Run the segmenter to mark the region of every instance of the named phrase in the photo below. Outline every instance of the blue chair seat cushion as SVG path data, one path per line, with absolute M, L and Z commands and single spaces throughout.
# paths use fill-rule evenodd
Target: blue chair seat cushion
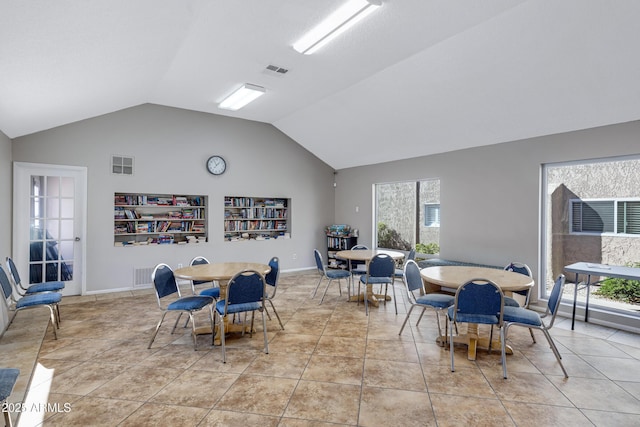
M 167 307 L 168 310 L 175 310 L 190 311 L 202 309 L 204 307 L 213 302 L 213 298 L 206 296 L 191 296 L 187 297 L 184 297 L 170 303 Z
M 25 296 L 19 299 L 16 304 L 16 309 L 26 308 L 32 306 L 45 305 L 56 304 L 60 302 L 62 297 L 60 293 L 51 292 L 49 293 L 45 293 L 30 295 Z
M 65 288 L 64 282 L 59 281 L 54 282 L 47 282 L 34 284 L 29 286 L 25 292 L 27 295 L 36 293 L 47 292 L 54 292 L 59 291 Z
M 360 277 L 360 281 L 365 284 L 367 283 L 372 284 L 391 284 L 393 281 L 393 279 L 389 277 L 368 277 L 368 282 L 366 275 Z
M 519 307 L 504 307 L 503 318 L 504 322 L 516 323 L 533 326 L 534 327 L 539 327 L 542 325 L 542 321 L 540 315 L 535 311 Z
M 0 401 L 3 401 L 8 398 L 11 393 L 13 389 L 20 372 L 19 369 L 11 368 L 0 368 Z
M 457 312 L 455 319 L 458 322 L 466 323 L 489 324 L 498 324 L 499 320 L 498 316 L 494 315 L 479 314 L 473 313 L 465 313 Z M 448 317 L 453 320 L 454 312 L 454 307 L 453 305 L 448 308 Z
M 220 296 L 220 288 L 216 287 L 211 287 L 213 288 L 208 288 L 201 291 L 199 295 L 212 297 L 218 299 Z
M 443 309 L 449 307 L 453 304 L 455 300 L 455 296 L 445 294 L 437 293 L 431 293 L 419 297 L 415 300 L 418 304 L 431 306 L 436 308 Z
M 259 310 L 262 306 L 261 302 L 248 302 L 246 303 L 230 304 L 227 308 L 227 314 L 239 313 L 240 312 Z M 217 302 L 216 306 L 216 310 L 220 315 L 224 315 L 225 306 L 226 300 L 222 300 Z
M 330 279 L 334 279 L 349 278 L 351 274 L 350 273 L 349 271 L 345 270 L 337 270 L 327 269 L 325 272 L 327 277 Z
M 504 306 L 507 307 L 520 307 L 520 305 L 515 299 L 511 297 L 505 296 L 504 299 Z

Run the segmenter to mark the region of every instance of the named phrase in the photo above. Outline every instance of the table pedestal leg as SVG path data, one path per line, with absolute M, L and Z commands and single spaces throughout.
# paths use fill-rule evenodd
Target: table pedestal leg
M 454 343 L 460 343 L 468 346 L 468 360 L 476 360 L 477 350 L 478 348 L 488 350 L 489 346 L 489 337 L 479 336 L 478 331 L 478 324 L 468 324 L 467 334 L 454 335 L 453 340 Z M 499 339 L 494 339 L 491 344 L 491 349 L 500 352 L 501 344 Z M 440 336 L 436 341 L 441 345 L 448 341 L 448 337 Z M 513 350 L 509 345 L 505 345 L 505 350 L 506 354 L 513 354 Z

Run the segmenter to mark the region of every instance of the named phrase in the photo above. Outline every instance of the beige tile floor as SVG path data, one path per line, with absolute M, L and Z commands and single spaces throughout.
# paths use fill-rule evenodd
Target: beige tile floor
M 275 303 L 286 329 L 280 330 L 275 317 L 268 322 L 269 354 L 263 354 L 261 323 L 253 337 L 232 336 L 228 339 L 227 364 L 222 363 L 220 347 L 210 347 L 210 336 L 199 336 L 199 351 L 194 351 L 187 328 L 170 335 L 171 319 L 160 331 L 151 350 L 146 346 L 160 314 L 150 290 L 97 296 L 65 298 L 58 341 L 54 340 L 51 330 L 45 333 L 46 313 L 33 310 L 21 313 L 0 341 L 0 366 L 17 366 L 23 371 L 10 401 L 24 403 L 19 426 L 319 426 L 456 426 L 465 425 L 510 426 L 640 426 L 640 335 L 579 322 L 572 332 L 569 319 L 561 319 L 552 330 L 570 377 L 566 380 L 541 334 L 534 345 L 525 329 L 512 327 L 509 341 L 516 353 L 508 357 L 509 379 L 502 379 L 499 353 L 480 351 L 476 362 L 467 361 L 465 347 L 456 348 L 456 372 L 450 372 L 449 351 L 436 345 L 435 317 L 430 311 L 416 328 L 417 313 L 401 336 L 397 335 L 408 307 L 401 303 L 396 317 L 392 302 L 374 309 L 365 317 L 363 306 L 348 302 L 333 283 L 322 306 L 310 296 L 319 276 L 308 272 L 282 275 Z

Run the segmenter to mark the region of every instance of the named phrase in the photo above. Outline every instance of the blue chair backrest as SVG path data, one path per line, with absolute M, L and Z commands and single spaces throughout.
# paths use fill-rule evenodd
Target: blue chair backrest
M 325 270 L 324 271 L 324 266 L 321 254 L 319 252 L 316 248 L 314 251 L 314 254 L 318 271 L 322 274 L 324 274 Z
M 12 286 L 6 273 L 2 268 L 0 265 L 0 282 L 2 287 L 3 295 L 5 301 L 12 295 L 13 289 L 12 291 Z
M 269 265 L 271 269 L 269 273 L 265 277 L 265 281 L 268 285 L 272 286 L 276 286 L 279 275 L 279 257 L 274 257 L 269 261 Z
M 19 285 L 21 284 L 21 280 L 16 266 L 12 258 L 8 257 L 6 259 L 10 272 L 13 277 L 15 283 Z
M 395 264 L 392 257 L 386 254 L 378 254 L 372 258 L 369 264 L 369 277 L 393 277 L 395 273 Z
M 527 265 L 519 263 L 511 263 L 505 267 L 504 270 L 519 273 L 530 277 L 532 276 L 530 268 Z M 526 296 L 529 293 L 530 289 L 526 289 L 512 292 L 515 293 Z
M 168 265 L 164 264 L 160 264 L 155 268 L 152 279 L 159 299 L 175 293 L 179 293 L 177 285 L 174 274 L 172 270 Z
M 404 269 L 405 277 L 408 290 L 412 292 L 417 290 L 423 288 L 423 283 L 419 267 L 414 260 L 410 260 L 406 262 Z
M 263 276 L 256 271 L 250 270 L 246 270 L 237 274 L 229 281 L 227 289 L 227 305 L 249 303 L 262 301 L 265 295 L 265 284 Z
M 209 262 L 206 258 L 202 257 L 196 257 L 191 261 L 191 265 L 198 265 L 209 264 Z M 204 283 L 208 283 L 208 281 L 202 281 L 194 280 L 192 285 L 198 285 Z
M 558 277 L 555 282 L 548 301 L 548 308 L 549 312 L 555 317 L 555 315 L 560 305 L 562 294 L 563 289 L 565 282 L 565 276 L 561 274 Z
M 415 260 L 416 252 L 415 248 L 412 248 L 409 252 L 406 259 L 407 261 L 411 260 Z
M 456 295 L 457 312 L 463 313 L 500 316 L 502 309 L 502 293 L 499 287 L 493 282 L 483 279 L 474 279 L 465 283 L 457 290 Z

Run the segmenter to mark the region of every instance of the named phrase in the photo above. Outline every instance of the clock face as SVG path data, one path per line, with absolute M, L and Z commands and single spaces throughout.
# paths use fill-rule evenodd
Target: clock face
M 225 172 L 226 168 L 226 162 L 222 157 L 218 156 L 211 156 L 207 161 L 206 165 L 208 171 L 212 174 L 216 175 L 220 175 Z

